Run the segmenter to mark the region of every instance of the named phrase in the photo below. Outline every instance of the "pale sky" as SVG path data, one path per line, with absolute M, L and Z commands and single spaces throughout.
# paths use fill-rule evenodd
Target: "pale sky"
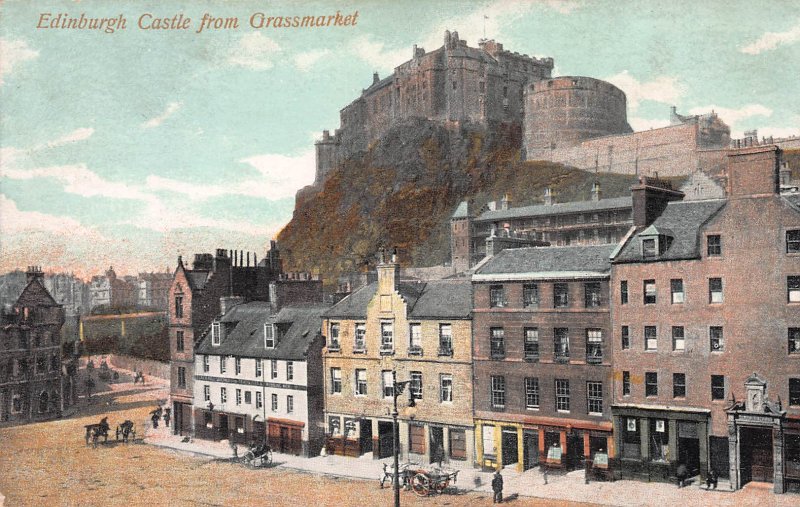
M 441 47 L 444 29 L 456 30 L 473 47 L 485 32 L 512 51 L 555 58 L 555 75 L 583 75 L 609 80 L 627 93 L 629 122 L 637 130 L 666 125 L 671 104 L 684 114 L 716 110 L 737 136 L 754 127 L 763 135 L 800 135 L 800 1 L 671 1 L 490 1 L 306 2 L 234 0 L 229 2 L 171 1 L 4 1 L 0 11 L 0 272 L 32 264 L 89 275 L 113 265 L 120 274 L 174 267 L 178 253 L 186 256 L 218 247 L 256 251 L 261 258 L 268 242 L 292 216 L 295 191 L 314 180 L 313 142 L 323 129 L 338 128 L 338 111 L 371 83 L 373 70 L 384 76 L 411 56 L 413 43 L 430 50 Z M 252 13 L 280 16 L 336 14 L 359 12 L 357 26 L 313 29 L 253 29 L 248 21 Z M 42 13 L 127 18 L 127 29 L 108 34 L 96 30 L 36 29 Z M 192 19 L 190 30 L 140 31 L 136 22 L 144 12 L 167 18 L 181 13 Z M 203 14 L 239 18 L 239 29 L 195 32 Z

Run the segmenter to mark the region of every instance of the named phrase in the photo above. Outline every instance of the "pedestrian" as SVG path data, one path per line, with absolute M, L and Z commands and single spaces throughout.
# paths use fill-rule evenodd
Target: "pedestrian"
M 157 411 L 153 411 L 151 415 L 151 419 L 153 428 L 156 429 L 158 428 L 159 415 L 158 415 Z
M 499 469 L 495 473 L 492 482 L 492 489 L 494 494 L 493 499 L 493 503 L 503 503 L 503 494 L 502 496 L 503 488 L 503 478 Z
M 542 470 L 542 474 L 545 486 L 546 485 L 548 484 L 548 469 L 543 463 L 541 466 Z
M 229 444 L 232 449 L 234 458 L 238 458 L 238 446 L 236 441 L 234 437 L 234 433 L 232 431 L 229 436 Z
M 165 408 L 163 417 L 164 421 L 166 427 L 169 427 L 171 413 L 171 409 L 169 408 Z
M 145 377 L 143 373 L 141 372 L 140 371 L 140 376 L 142 384 L 143 385 L 145 385 Z
M 676 474 L 677 478 L 678 486 L 680 488 L 684 487 L 687 476 L 687 469 L 685 463 L 679 463 L 676 470 Z
M 706 479 L 707 489 L 711 489 L 713 485 L 713 489 L 717 490 L 718 479 L 717 475 L 713 469 L 714 468 L 709 468 L 708 474 Z

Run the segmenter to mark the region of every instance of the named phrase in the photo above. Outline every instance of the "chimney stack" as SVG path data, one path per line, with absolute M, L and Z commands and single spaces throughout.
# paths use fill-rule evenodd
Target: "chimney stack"
M 511 197 L 509 193 L 506 193 L 503 197 L 501 201 L 501 208 L 499 208 L 503 210 L 507 210 L 511 207 L 512 203 Z
M 373 75 L 373 85 L 378 83 L 380 79 L 379 80 L 379 76 L 378 72 L 374 72 Z
M 728 195 L 732 198 L 740 197 L 773 195 L 779 193 L 779 183 L 781 151 L 777 146 L 769 145 L 765 146 L 755 146 L 748 148 L 728 152 L 727 168 L 728 184 Z
M 667 205 L 671 201 L 682 200 L 685 195 L 681 192 L 674 190 L 669 182 L 653 178 L 641 177 L 639 183 L 631 188 L 633 211 L 633 219 L 634 225 L 637 229 L 641 229 L 650 225 L 659 217 Z
M 547 205 L 552 205 L 553 203 L 552 191 L 550 187 L 546 187 L 544 191 L 544 204 Z
M 43 279 L 43 272 L 41 266 L 28 266 L 26 273 L 26 282 L 29 283 L 35 279 Z
M 394 294 L 397 288 L 397 282 L 399 278 L 399 265 L 397 262 L 397 248 L 393 250 L 390 263 L 386 259 L 386 253 L 384 249 L 380 249 L 380 261 L 377 267 L 378 281 L 378 291 L 379 295 L 384 296 Z
M 602 197 L 602 195 L 600 185 L 597 181 L 593 183 L 591 191 L 591 200 L 595 202 L 599 201 Z

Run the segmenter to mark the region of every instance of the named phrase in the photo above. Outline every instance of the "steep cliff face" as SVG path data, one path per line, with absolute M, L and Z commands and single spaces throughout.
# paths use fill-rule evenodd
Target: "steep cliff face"
M 554 188 L 557 202 L 588 198 L 596 175 L 545 162 L 522 162 L 520 154 L 521 134 L 519 127 L 498 124 L 485 128 L 469 125 L 453 131 L 435 123 L 422 120 L 413 120 L 395 127 L 363 153 L 346 161 L 332 172 L 321 188 L 308 187 L 298 192 L 293 218 L 279 234 L 278 239 L 286 269 L 318 272 L 329 285 L 342 273 L 364 270 L 375 263 L 376 250 L 381 246 L 398 247 L 402 265 L 429 266 L 449 261 L 449 218 L 462 199 L 473 198 L 477 207 L 511 193 L 514 206 L 540 203 L 545 186 Z M 604 174 L 599 177 L 605 198 L 627 194 L 634 177 Z

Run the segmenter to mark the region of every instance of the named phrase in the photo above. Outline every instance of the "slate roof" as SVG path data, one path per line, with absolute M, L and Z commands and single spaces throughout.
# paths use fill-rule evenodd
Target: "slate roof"
M 535 247 L 504 250 L 490 259 L 480 268 L 476 272 L 472 279 L 477 280 L 484 278 L 501 278 L 505 275 L 523 275 L 527 277 L 534 276 L 542 278 L 556 278 L 560 276 L 586 276 L 609 273 L 611 267 L 610 256 L 617 245 L 541 247 Z
M 452 218 L 468 218 L 468 204 L 466 201 L 462 201 L 458 206 L 454 213 L 453 212 Z
M 726 199 L 715 199 L 702 201 L 674 201 L 669 203 L 662 214 L 658 217 L 648 229 L 634 235 L 624 244 L 613 262 L 642 262 L 683 259 L 700 258 L 701 229 L 726 203 Z M 655 230 L 670 237 L 665 251 L 656 257 L 644 259 L 641 252 L 641 236 L 651 230 Z
M 24 307 L 35 307 L 39 306 L 48 307 L 56 307 L 60 306 L 49 293 L 38 278 L 33 278 L 26 286 L 21 293 L 16 302 L 16 305 Z
M 207 280 L 209 276 L 209 272 L 204 270 L 185 270 L 187 278 L 192 289 L 203 289 Z
M 214 347 L 211 342 L 211 327 L 206 331 L 197 346 L 196 354 L 227 355 L 260 358 L 294 360 L 306 360 L 306 354 L 309 346 L 320 333 L 322 313 L 329 307 L 325 305 L 301 305 L 284 307 L 278 312 L 273 312 L 269 303 L 263 302 L 253 302 L 234 306 L 220 320 L 224 329 L 221 344 Z M 276 324 L 281 331 L 275 348 L 267 350 L 264 346 L 264 327 L 267 323 Z
M 472 309 L 471 286 L 469 280 L 443 280 L 426 282 L 399 282 L 397 290 L 406 302 L 409 318 L 468 318 Z M 363 319 L 367 317 L 367 306 L 376 294 L 378 282 L 374 282 L 359 289 L 339 302 L 324 313 L 324 317 L 331 318 L 340 318 Z
M 551 205 L 544 204 L 511 208 L 507 210 L 502 210 L 486 211 L 477 217 L 475 221 L 490 221 L 517 218 L 595 211 L 601 211 L 615 209 L 628 209 L 632 208 L 632 197 L 627 196 L 617 198 L 601 199 L 598 201 L 578 201 L 562 203 L 555 203 Z

